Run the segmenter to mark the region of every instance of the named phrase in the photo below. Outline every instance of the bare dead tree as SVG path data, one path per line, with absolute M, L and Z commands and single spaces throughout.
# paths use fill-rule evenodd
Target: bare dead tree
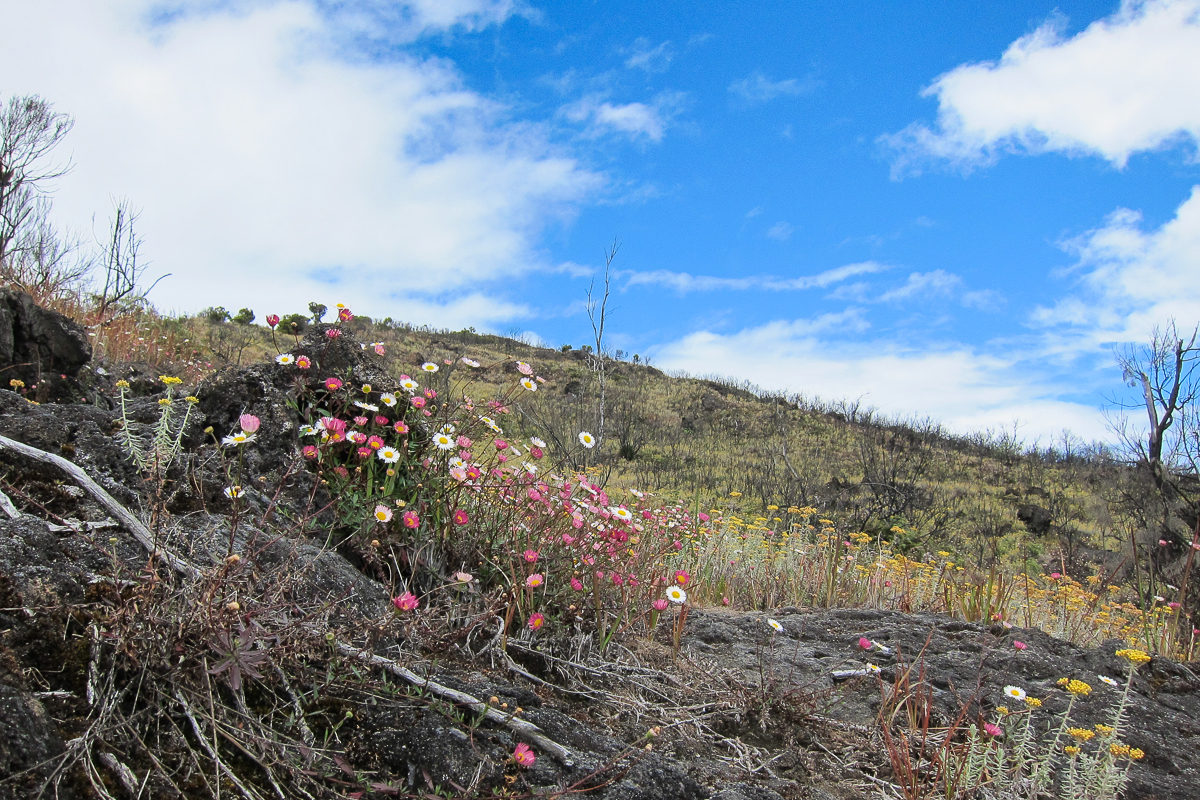
M 140 289 L 140 281 L 148 265 L 139 261 L 139 253 L 143 239 L 136 231 L 136 224 L 140 216 L 140 211 L 134 210 L 126 198 L 115 202 L 114 214 L 110 222 L 107 240 L 102 243 L 102 263 L 105 275 L 98 301 L 99 316 L 102 321 L 107 321 L 112 315 L 127 311 L 140 304 L 145 297 L 167 274 L 161 276 L 148 288 Z
M 1200 398 L 1200 374 L 1196 371 L 1200 362 L 1200 348 L 1196 344 L 1199 327 L 1186 340 L 1178 334 L 1175 322 L 1171 321 L 1164 329 L 1154 328 L 1150 344 L 1139 348 L 1128 347 L 1118 353 L 1118 362 L 1127 385 L 1140 390 L 1149 426 L 1144 440 L 1123 436 L 1137 458 L 1150 472 L 1156 486 L 1161 492 L 1168 477 L 1166 473 L 1184 456 L 1188 441 L 1188 431 L 1173 427 Z
M 83 242 L 79 236 L 61 232 L 49 219 L 51 205 L 49 198 L 39 197 L 34 201 L 31 211 L 24 219 L 11 246 L 8 257 L 0 262 L 0 279 L 43 300 L 50 298 L 73 295 L 80 289 L 91 265 L 90 257 L 83 252 Z
M 17 246 L 22 246 L 20 235 L 23 228 L 37 213 L 39 199 L 46 196 L 48 182 L 69 172 L 69 165 L 59 166 L 48 163 L 47 156 L 72 128 L 74 120 L 68 115 L 55 112 L 51 104 L 39 97 L 32 96 L 11 97 L 0 110 L 0 263 L 8 262 Z
M 607 317 L 607 305 L 610 297 L 611 279 L 611 266 L 621 245 L 614 239 L 613 244 L 605 252 L 604 284 L 602 297 L 597 298 L 595 291 L 595 279 L 589 286 L 587 294 L 586 309 L 594 333 L 595 350 L 589 357 L 590 365 L 596 377 L 598 386 L 598 428 L 596 435 L 598 450 L 603 447 L 605 436 L 606 389 L 607 381 L 607 355 L 605 351 L 604 336 Z
M 1156 593 L 1156 582 L 1180 581 L 1180 600 L 1187 608 L 1195 605 L 1187 594 L 1195 547 L 1200 541 L 1200 497 L 1196 497 L 1197 455 L 1200 450 L 1200 415 L 1196 414 L 1200 397 L 1200 328 L 1194 328 L 1190 336 L 1181 336 L 1173 319 L 1162 329 L 1154 328 L 1150 344 L 1118 350 L 1117 359 L 1127 385 L 1139 391 L 1139 403 L 1117 403 L 1123 411 L 1143 410 L 1146 416 L 1147 428 L 1131 425 L 1128 417 L 1123 415 L 1110 423 L 1124 445 L 1128 459 L 1148 481 L 1147 491 L 1127 495 L 1124 499 L 1133 517 L 1142 519 L 1141 543 L 1138 531 L 1131 526 L 1130 535 L 1136 583 L 1140 586 L 1139 553 L 1148 552 L 1148 594 Z M 1179 557 L 1175 553 L 1186 553 L 1187 559 Z

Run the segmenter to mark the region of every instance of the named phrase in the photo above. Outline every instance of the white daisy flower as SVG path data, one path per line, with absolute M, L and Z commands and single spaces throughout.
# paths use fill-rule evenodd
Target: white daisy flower
M 420 387 L 418 383 L 411 378 L 405 377 L 400 383 L 401 388 L 410 393 L 417 391 Z
M 426 362 L 421 365 L 421 369 L 426 372 L 431 373 L 436 373 L 439 369 L 438 365 L 431 362 Z
M 874 664 L 867 664 L 867 671 L 872 674 L 881 672 L 881 668 Z
M 397 404 L 397 399 L 394 394 L 388 393 L 383 393 L 380 398 L 381 402 L 389 407 L 393 407 Z
M 524 462 L 522 466 L 529 474 L 537 474 L 538 470 L 537 466 L 532 463 L 528 462 Z
M 312 425 L 306 424 L 300 427 L 299 432 L 300 436 L 307 436 L 316 435 L 318 432 L 318 428 Z
M 354 405 L 365 410 L 375 413 L 379 412 L 379 407 L 375 405 L 361 402 L 355 400 Z
M 452 436 L 456 433 L 456 429 L 454 425 L 447 423 L 441 427 L 439 432 L 448 435 Z
M 775 632 L 779 633 L 784 631 L 784 627 L 781 623 L 774 619 L 768 618 L 767 623 Z
M 590 449 L 594 447 L 596 440 L 589 432 L 584 431 L 579 433 L 578 438 L 581 444 L 586 448 Z
M 534 381 L 529 378 L 523 378 L 520 382 L 522 386 L 526 389 L 530 391 L 537 391 L 537 385 Z
M 438 449 L 445 451 L 454 449 L 456 445 L 455 440 L 450 436 L 444 433 L 439 433 L 434 436 L 432 440 Z
M 547 446 L 544 441 L 537 437 L 532 437 L 529 442 L 534 446 L 540 448 L 544 448 Z
M 1118 687 L 1119 685 L 1118 681 L 1110 677 L 1102 675 L 1098 675 L 1099 680 L 1108 685 L 1112 687 Z
M 289 353 L 285 353 L 276 356 L 275 360 L 278 364 L 285 365 L 289 365 L 295 363 L 295 357 Z
M 678 586 L 672 585 L 666 592 L 666 596 L 669 601 L 676 604 L 682 604 L 686 602 L 687 598 L 687 594 L 685 590 Z
M 395 463 L 400 459 L 401 455 L 399 451 L 391 447 L 386 446 L 377 451 L 377 457 L 382 461 L 386 463 Z
M 474 368 L 478 368 L 481 363 L 465 356 L 460 360 L 468 366 Z
M 245 493 L 241 486 L 230 486 L 225 489 L 224 493 L 227 498 L 234 499 L 242 497 Z
M 1007 685 L 1003 691 L 1006 696 L 1015 700 L 1024 701 L 1027 695 L 1026 691 L 1018 687 L 1011 685 Z
M 224 437 L 222 441 L 226 447 L 231 447 L 252 442 L 255 438 L 255 434 L 250 434 L 243 431 L 238 431 L 233 434 Z
M 614 517 L 624 522 L 632 521 L 632 513 L 627 509 L 623 507 L 611 507 L 610 511 Z

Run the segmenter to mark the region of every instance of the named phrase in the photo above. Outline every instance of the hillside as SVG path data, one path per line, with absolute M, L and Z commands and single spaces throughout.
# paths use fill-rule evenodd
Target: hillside
M 1184 663 L 1196 648 L 1162 606 L 1138 607 L 1138 589 L 1076 558 L 1078 575 L 1011 572 L 1011 558 L 1049 551 L 1064 529 L 1032 530 L 1057 495 L 1098 499 L 1121 469 L 1094 460 L 1027 454 L 944 436 L 932 426 L 895 425 L 624 362 L 606 362 L 606 443 L 596 444 L 596 376 L 585 352 L 538 349 L 506 338 L 371 325 L 352 318 L 313 326 L 301 340 L 234 323 L 149 317 L 122 333 L 135 348 L 118 359 L 110 325 L 91 330 L 99 357 L 88 362 L 86 329 L 16 298 L 11 306 L 13 392 L 0 390 L 0 449 L 8 520 L 0 520 L 1 703 L 12 724 L 0 737 L 1 788 L 12 796 L 318 797 L 591 795 L 616 798 L 870 797 L 985 796 L 991 783 L 1029 794 L 1078 790 L 1082 797 L 1186 797 L 1195 765 L 1171 753 L 1191 746 L 1200 681 Z M 182 353 L 170 346 L 236 335 L 246 366 L 218 366 L 216 348 Z M 963 534 L 988 502 L 1004 530 Z M 1087 750 L 1060 750 L 1068 722 L 1075 731 Z

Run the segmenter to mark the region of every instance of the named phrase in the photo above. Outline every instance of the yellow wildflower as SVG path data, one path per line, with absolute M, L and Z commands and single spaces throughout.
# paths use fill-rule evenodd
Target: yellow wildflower
M 1093 726 L 1097 732 L 1105 736 L 1111 735 L 1115 730 L 1113 727 L 1102 724 L 1097 724 Z
M 1064 751 L 1071 756 L 1077 756 L 1080 752 L 1079 746 L 1069 745 L 1064 748 Z
M 130 384 L 127 380 L 121 379 L 116 382 L 115 386 L 120 389 L 125 389 L 129 388 Z
M 1089 729 L 1075 728 L 1068 728 L 1066 732 L 1078 741 L 1083 742 L 1089 741 L 1095 736 L 1095 732 Z
M 1148 654 L 1140 650 L 1132 649 L 1117 650 L 1115 655 L 1125 659 L 1131 663 L 1136 665 L 1148 662 L 1151 658 Z
M 1129 758 L 1133 760 L 1139 760 L 1144 757 L 1145 754 L 1144 751 L 1138 748 L 1131 748 L 1128 754 Z
M 1109 749 L 1110 754 L 1116 757 L 1128 756 L 1131 749 L 1129 745 L 1117 742 L 1110 744 Z
M 164 376 L 159 376 L 159 381 L 168 386 L 181 384 L 183 380 L 177 377 L 162 375 Z

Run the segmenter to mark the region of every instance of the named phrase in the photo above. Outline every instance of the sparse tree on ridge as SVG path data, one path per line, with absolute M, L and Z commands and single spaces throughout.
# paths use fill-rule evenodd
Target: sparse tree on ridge
M 1111 423 L 1136 469 L 1149 484 L 1141 492 L 1126 492 L 1126 506 L 1135 509 L 1142 531 L 1129 530 L 1136 580 L 1142 590 L 1137 569 L 1140 554 L 1147 554 L 1150 567 L 1145 595 L 1155 595 L 1158 581 L 1178 583 L 1178 595 L 1185 608 L 1195 608 L 1188 595 L 1189 578 L 1200 537 L 1200 500 L 1195 489 L 1200 459 L 1200 345 L 1200 328 L 1193 329 L 1190 335 L 1180 335 L 1174 320 L 1161 329 L 1154 329 L 1149 345 L 1123 348 L 1116 356 L 1126 384 L 1140 393 L 1140 402 L 1119 404 L 1125 411 L 1143 410 L 1148 425 L 1143 429 L 1124 416 Z
M 0 264 L 13 257 L 18 246 L 26 247 L 20 235 L 26 225 L 39 217 L 39 202 L 47 193 L 46 183 L 65 174 L 70 165 L 61 166 L 48 163 L 48 155 L 70 130 L 75 120 L 68 115 L 54 111 L 52 105 L 40 97 L 39 96 L 11 97 L 0 110 Z

